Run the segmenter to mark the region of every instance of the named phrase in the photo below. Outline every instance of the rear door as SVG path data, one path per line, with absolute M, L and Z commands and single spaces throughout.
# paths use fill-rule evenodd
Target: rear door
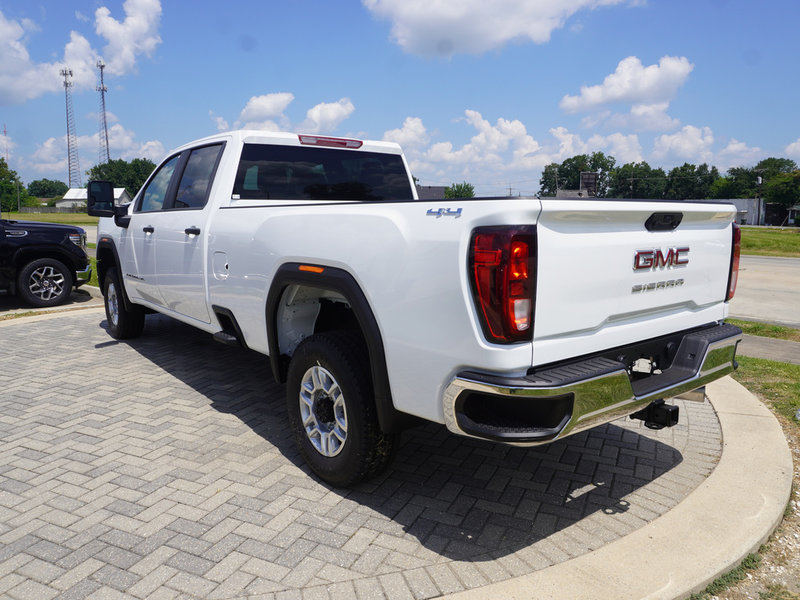
M 585 201 L 542 200 L 542 211 L 537 228 L 538 260 L 534 331 L 534 364 L 539 365 L 616 347 L 721 320 L 728 314 L 725 300 L 731 255 L 732 229 L 735 207 L 729 204 L 669 203 L 597 200 Z

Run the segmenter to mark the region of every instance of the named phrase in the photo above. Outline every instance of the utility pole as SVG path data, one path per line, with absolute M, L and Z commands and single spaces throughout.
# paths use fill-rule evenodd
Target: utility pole
M 64 68 L 59 72 L 64 79 L 66 109 L 67 131 L 68 169 L 69 184 L 70 188 L 77 188 L 81 187 L 80 167 L 79 168 L 77 138 L 75 131 L 75 125 L 71 89 L 73 85 L 71 78 L 73 74 L 72 70 L 68 68 Z
M 99 144 L 99 164 L 104 164 L 110 161 L 108 131 L 106 113 L 105 93 L 107 92 L 107 88 L 104 84 L 104 77 L 103 72 L 106 64 L 100 59 L 96 65 L 100 71 L 100 85 L 96 87 L 96 91 L 100 92 L 100 98 L 101 102 L 100 111 Z
M 9 161 L 9 146 L 8 142 L 7 131 L 5 123 L 4 124 L 3 129 L 3 133 L 5 141 L 5 158 L 7 167 L 8 167 Z

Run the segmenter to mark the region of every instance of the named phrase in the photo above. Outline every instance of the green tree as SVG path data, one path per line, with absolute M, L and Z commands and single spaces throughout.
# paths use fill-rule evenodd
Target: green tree
M 610 172 L 614 169 L 615 161 L 614 156 L 608 156 L 600 151 L 589 154 L 582 154 L 565 159 L 561 164 L 551 163 L 544 168 L 540 182 L 540 196 L 555 196 L 557 189 L 579 190 L 580 186 L 580 172 L 594 172 L 598 173 L 596 197 L 604 197 L 608 194 L 610 182 Z
M 97 165 L 87 171 L 88 180 L 101 180 L 110 181 L 116 187 L 124 187 L 132 198 L 137 193 L 156 166 L 151 160 L 140 158 L 136 158 L 129 162 L 122 159 L 111 160 L 106 163 Z
M 647 162 L 643 161 L 638 163 L 628 163 L 613 170 L 610 174 L 608 196 L 620 198 L 653 199 L 661 199 L 664 195 L 667 182 L 667 176 L 662 168 L 653 169 Z
M 0 158 L 0 211 L 16 211 L 18 206 L 18 201 L 21 206 L 34 206 L 39 202 L 33 197 L 29 196 L 27 190 L 15 171 L 9 169 L 5 159 Z
M 769 179 L 764 186 L 764 197 L 767 202 L 777 203 L 788 208 L 800 203 L 800 170 L 795 170 L 788 173 L 779 173 Z
M 718 169 L 714 166 L 710 167 L 705 163 L 698 166 L 685 162 L 683 166 L 672 168 L 667 176 L 667 183 L 665 193 L 666 198 L 678 200 L 693 199 L 705 199 L 710 197 L 712 183 L 720 177 Z
M 465 181 L 459 184 L 454 183 L 450 186 L 445 188 L 445 198 L 470 198 L 474 197 L 474 186 L 471 184 Z
M 63 196 L 69 190 L 68 185 L 61 181 L 45 179 L 39 179 L 31 182 L 28 186 L 28 193 L 32 196 L 40 198 L 53 198 L 57 196 Z
M 754 169 L 765 181 L 771 179 L 776 176 L 782 174 L 788 174 L 797 170 L 798 166 L 792 159 L 771 157 L 762 160 L 756 165 Z

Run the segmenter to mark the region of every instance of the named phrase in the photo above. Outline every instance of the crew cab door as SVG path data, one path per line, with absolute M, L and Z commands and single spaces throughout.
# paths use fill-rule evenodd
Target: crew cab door
M 158 289 L 156 258 L 156 230 L 161 220 L 175 171 L 181 155 L 175 155 L 164 162 L 150 179 L 137 198 L 128 228 L 122 230 L 119 250 L 126 290 L 131 298 L 144 300 L 159 306 L 165 306 Z
M 205 277 L 205 243 L 206 236 L 202 235 L 208 220 L 208 198 L 223 144 L 214 144 L 183 151 L 168 198 L 168 207 L 160 215 L 157 233 L 156 255 L 157 277 L 160 294 L 169 310 L 208 323 L 210 318 L 206 300 Z

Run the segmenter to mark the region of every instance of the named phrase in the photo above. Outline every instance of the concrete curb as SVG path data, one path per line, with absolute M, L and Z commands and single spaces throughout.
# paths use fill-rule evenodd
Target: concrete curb
M 707 387 L 708 396 L 718 415 L 723 435 L 723 452 L 719 463 L 709 478 L 675 508 L 634 533 L 575 559 L 517 578 L 449 596 L 452 600 L 580 598 L 584 599 L 679 599 L 701 590 L 718 576 L 736 567 L 746 555 L 758 548 L 779 524 L 790 496 L 793 470 L 790 450 L 778 421 L 762 403 L 729 376 Z

